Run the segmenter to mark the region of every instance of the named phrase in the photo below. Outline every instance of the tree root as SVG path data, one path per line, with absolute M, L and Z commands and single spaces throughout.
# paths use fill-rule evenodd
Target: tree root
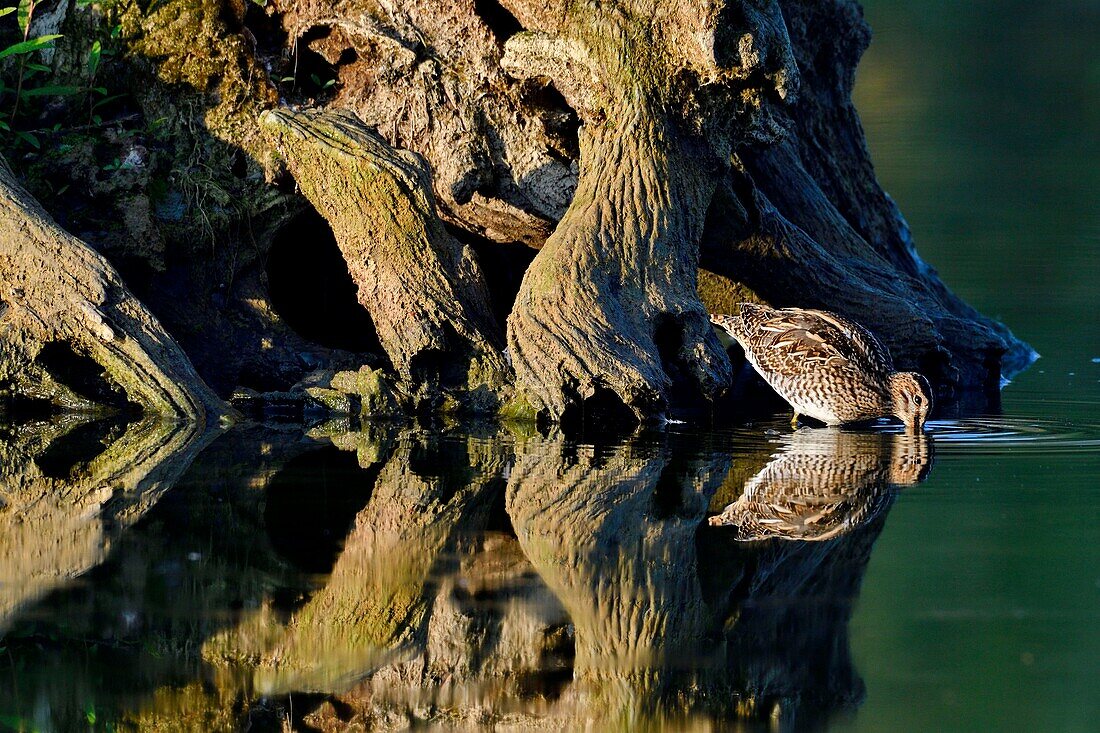
M 348 111 L 316 113 L 282 110 L 266 113 L 261 120 L 306 196 L 330 223 L 358 290 L 358 300 L 371 315 L 382 345 L 405 388 L 415 396 L 433 399 L 443 390 L 457 394 L 466 407 L 477 410 L 493 409 L 509 375 L 481 273 L 470 248 L 462 245 L 449 234 L 438 217 L 429 172 L 419 156 L 393 148 Z
M 0 160 L 0 385 L 20 397 L 45 400 L 60 406 L 85 409 L 129 402 L 165 416 L 195 419 L 226 414 L 228 408 L 201 380 L 185 355 L 150 312 L 128 290 L 107 260 L 61 228 L 17 182 L 7 165 Z M 93 381 L 99 386 L 73 385 L 76 381 Z

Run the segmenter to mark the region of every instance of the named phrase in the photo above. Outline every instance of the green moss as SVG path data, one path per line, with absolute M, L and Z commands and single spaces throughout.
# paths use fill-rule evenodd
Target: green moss
M 741 283 L 726 277 L 701 268 L 698 272 L 697 291 L 700 299 L 709 313 L 735 313 L 740 302 L 764 303 L 765 301 L 749 288 Z
M 343 393 L 357 396 L 360 400 L 360 414 L 364 417 L 392 416 L 401 414 L 402 410 L 397 394 L 390 383 L 386 374 L 380 369 L 363 366 L 357 371 L 348 371 L 336 372 L 331 381 L 331 387 Z
M 533 423 L 537 418 L 538 410 L 522 393 L 518 393 L 500 407 L 497 415 L 502 419 L 508 421 L 525 422 L 529 422 Z
M 348 395 L 338 390 L 334 389 L 314 386 L 306 388 L 306 392 L 310 398 L 329 411 L 338 414 L 352 414 L 352 402 Z

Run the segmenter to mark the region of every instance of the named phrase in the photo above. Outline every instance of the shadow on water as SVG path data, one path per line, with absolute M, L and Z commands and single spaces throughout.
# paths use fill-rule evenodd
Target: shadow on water
M 430 430 L 388 423 L 353 433 L 318 428 L 308 435 L 258 426 L 235 428 L 194 457 L 201 440 L 153 422 L 105 431 L 103 450 L 73 452 L 85 462 L 62 471 L 57 440 L 75 428 L 41 424 L 4 433 L 5 472 L 0 598 L 4 636 L 0 661 L 0 727 L 68 730 L 93 718 L 121 729 L 164 727 L 202 730 L 363 727 L 426 723 L 484 727 L 504 722 L 527 725 L 681 727 L 721 720 L 813 726 L 859 704 L 863 687 L 849 657 L 846 627 L 865 566 L 892 500 L 893 486 L 922 480 L 930 465 L 930 442 L 894 434 L 804 430 L 777 439 L 760 434 L 636 435 L 605 447 L 487 428 L 477 432 Z

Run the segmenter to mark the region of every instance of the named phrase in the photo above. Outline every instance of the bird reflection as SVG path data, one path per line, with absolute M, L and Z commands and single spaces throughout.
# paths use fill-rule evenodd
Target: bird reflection
M 841 536 L 881 514 L 891 504 L 893 487 L 914 485 L 924 480 L 931 469 L 933 458 L 931 439 L 925 434 L 899 434 L 852 432 L 831 428 L 817 430 L 803 429 L 792 434 L 789 440 L 764 468 L 746 482 L 739 498 L 709 520 L 710 525 L 732 527 L 736 541 L 751 541 L 775 538 L 788 540 L 823 541 Z

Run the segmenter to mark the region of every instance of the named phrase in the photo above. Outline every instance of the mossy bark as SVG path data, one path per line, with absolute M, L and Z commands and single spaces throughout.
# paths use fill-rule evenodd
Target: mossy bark
M 71 408 L 103 408 L 101 395 L 73 389 L 67 363 L 56 366 L 42 358 L 46 346 L 57 346 L 90 359 L 100 369 L 108 392 L 112 387 L 127 400 L 162 416 L 199 420 L 226 414 L 226 406 L 198 377 L 186 356 L 155 318 L 131 293 L 111 265 L 84 243 L 62 229 L 18 183 L 4 161 L 0 160 L 0 387 L 17 396 Z
M 730 382 L 729 366 L 696 293 L 697 244 L 714 181 L 705 159 L 713 154 L 701 146 L 692 146 L 643 102 L 582 137 L 582 166 L 577 191 L 562 220 L 526 273 L 509 321 L 509 344 L 519 386 L 555 418 L 605 389 L 618 396 L 641 417 L 662 413 L 667 406 L 669 359 L 685 364 L 705 394 L 717 393 Z
M 677 365 L 708 398 L 729 385 L 730 369 L 697 294 L 698 249 L 708 204 L 727 164 L 731 141 L 754 136 L 758 120 L 768 115 L 760 103 L 745 104 L 737 95 L 749 89 L 739 69 L 721 58 L 722 14 L 694 4 L 657 1 L 607 6 L 545 6 L 520 2 L 509 4 L 532 30 L 509 39 L 502 64 L 515 76 L 552 78 L 581 117 L 580 176 L 571 204 L 525 275 L 509 321 L 509 345 L 515 364 L 518 387 L 550 415 L 559 418 L 604 390 L 620 399 L 640 418 L 661 414 L 667 407 L 669 390 Z M 760 69 L 763 79 L 782 87 L 788 76 L 783 53 L 775 53 Z M 702 108 L 720 99 L 729 103 L 727 119 L 710 119 Z
M 438 402 L 442 390 L 458 390 L 470 408 L 482 411 L 494 409 L 509 376 L 481 272 L 470 248 L 460 244 L 445 230 L 437 214 L 428 170 L 417 155 L 393 149 L 349 112 L 297 113 L 287 110 L 267 113 L 262 120 L 305 195 L 329 221 L 358 290 L 358 299 L 371 315 L 382 346 L 407 391 L 424 400 Z

